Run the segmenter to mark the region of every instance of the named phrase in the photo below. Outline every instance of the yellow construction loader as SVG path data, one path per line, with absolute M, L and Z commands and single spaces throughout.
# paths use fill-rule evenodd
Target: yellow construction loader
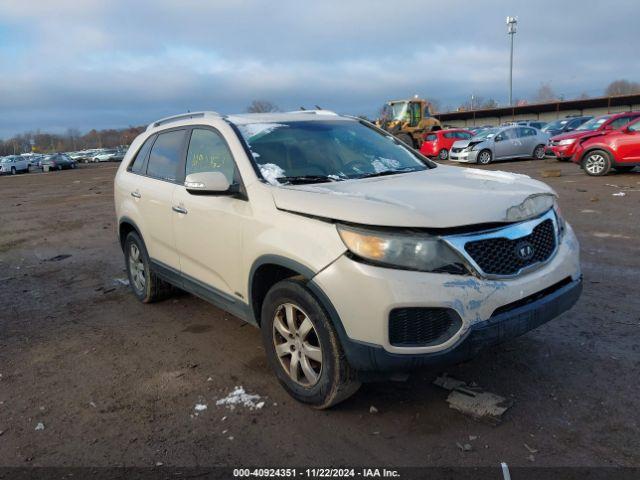
M 432 116 L 430 104 L 427 100 L 421 99 L 416 96 L 409 100 L 396 100 L 387 102 L 384 107 L 381 118 L 376 121 L 376 125 L 394 135 L 406 144 L 414 148 L 419 149 L 424 139 L 424 135 L 428 132 L 442 129 L 440 121 Z

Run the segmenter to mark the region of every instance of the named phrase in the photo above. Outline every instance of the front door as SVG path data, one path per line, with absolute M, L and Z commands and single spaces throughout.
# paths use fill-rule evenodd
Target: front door
M 614 141 L 617 145 L 618 161 L 626 163 L 635 163 L 640 162 L 640 121 L 636 121 L 618 133 L 613 134 L 617 137 Z
M 245 280 L 241 275 L 241 268 L 244 219 L 251 213 L 249 201 L 226 195 L 198 195 L 190 194 L 183 185 L 178 185 L 174 195 L 174 225 L 176 242 L 180 256 L 181 271 L 186 280 L 195 281 L 210 294 L 223 296 L 224 300 L 241 298 L 238 293 L 246 289 Z M 193 127 L 187 152 L 184 176 L 199 172 L 222 172 L 231 184 L 240 182 L 239 174 L 231 153 L 222 135 L 215 128 L 203 127 Z

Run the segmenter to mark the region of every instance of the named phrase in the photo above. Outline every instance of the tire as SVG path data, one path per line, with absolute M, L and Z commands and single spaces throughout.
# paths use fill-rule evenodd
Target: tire
M 492 154 L 490 150 L 486 149 L 484 149 L 478 153 L 477 159 L 477 163 L 485 165 L 491 163 L 492 159 Z
M 587 153 L 582 160 L 582 166 L 586 174 L 592 176 L 603 176 L 608 174 L 612 166 L 609 154 L 603 150 L 594 150 Z
M 545 154 L 546 149 L 545 145 L 539 144 L 541 145 L 537 145 L 533 152 L 532 157 L 537 160 L 541 160 L 545 158 L 546 152 Z
M 16 175 L 17 172 L 15 167 L 13 165 L 11 168 L 11 175 Z
M 354 394 L 360 386 L 355 373 L 348 363 L 336 332 L 327 314 L 313 294 L 306 288 L 301 280 L 289 279 L 278 282 L 271 288 L 264 299 L 261 315 L 261 325 L 262 337 L 269 363 L 281 385 L 294 399 L 318 409 L 325 409 L 345 400 Z M 292 369 L 292 361 L 295 357 L 297 360 Z
M 397 138 L 408 146 L 412 148 L 416 147 L 415 146 L 412 138 L 410 135 L 401 133 L 401 134 L 396 135 Z
M 441 149 L 438 155 L 438 159 L 442 161 L 444 161 L 448 160 L 449 156 L 449 151 L 446 149 Z
M 125 264 L 130 286 L 135 296 L 143 303 L 152 303 L 167 298 L 172 291 L 172 286 L 168 283 L 162 280 L 154 273 L 150 269 L 150 263 L 148 254 L 144 243 L 140 237 L 136 232 L 131 232 L 126 236 L 124 247 Z
M 624 173 L 632 171 L 635 167 L 636 166 L 622 165 L 621 166 L 617 166 L 613 167 L 617 172 Z

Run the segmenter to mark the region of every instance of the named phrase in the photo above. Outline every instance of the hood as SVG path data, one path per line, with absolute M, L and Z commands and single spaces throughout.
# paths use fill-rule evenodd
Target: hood
M 525 175 L 460 167 L 439 166 L 435 169 L 389 176 L 311 185 L 281 186 L 273 187 L 273 196 L 277 209 L 364 225 L 427 228 L 445 228 L 507 221 L 507 210 L 524 202 L 528 197 L 543 194 L 555 194 L 550 187 Z
M 452 148 L 465 148 L 469 146 L 470 145 L 474 145 L 485 142 L 488 140 L 486 139 L 478 139 L 470 138 L 472 139 L 464 140 L 460 140 L 456 141 L 452 144 Z
M 566 133 L 555 135 L 550 139 L 553 141 L 558 141 L 568 139 L 575 139 L 582 138 L 589 135 L 599 133 L 596 131 L 588 131 L 573 131 Z

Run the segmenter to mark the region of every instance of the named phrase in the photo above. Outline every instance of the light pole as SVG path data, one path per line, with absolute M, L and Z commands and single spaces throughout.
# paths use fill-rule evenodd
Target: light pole
M 513 89 L 513 58 L 514 40 L 514 36 L 516 32 L 517 22 L 517 18 L 509 16 L 506 19 L 508 34 L 510 37 L 510 61 L 509 84 L 509 105 L 512 106 L 513 104 L 513 95 L 512 97 Z

